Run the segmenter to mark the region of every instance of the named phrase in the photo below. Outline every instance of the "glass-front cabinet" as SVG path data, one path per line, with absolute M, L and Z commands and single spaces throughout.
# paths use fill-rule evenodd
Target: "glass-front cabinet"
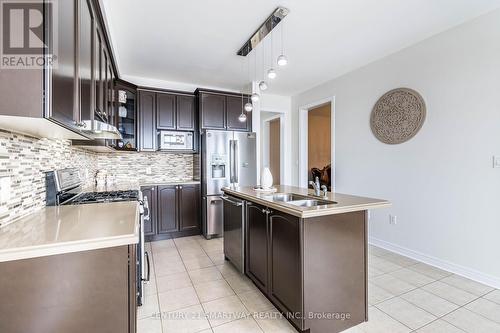
M 134 151 L 137 150 L 137 92 L 135 86 L 126 82 L 117 79 L 115 89 L 115 96 L 116 106 L 115 110 L 116 114 L 117 127 L 122 136 L 122 140 L 117 140 L 115 147 L 118 150 L 130 150 Z

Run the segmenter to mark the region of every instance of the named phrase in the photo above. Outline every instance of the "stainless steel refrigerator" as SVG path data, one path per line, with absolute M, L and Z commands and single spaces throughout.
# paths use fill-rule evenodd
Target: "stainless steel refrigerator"
M 235 187 L 242 186 L 253 186 L 257 183 L 256 148 L 256 133 L 240 132 L 208 130 L 204 130 L 201 134 L 201 172 L 202 194 L 202 210 L 203 234 L 207 238 L 222 236 L 223 232 L 223 208 L 221 196 L 222 194 L 221 188 L 231 186 Z

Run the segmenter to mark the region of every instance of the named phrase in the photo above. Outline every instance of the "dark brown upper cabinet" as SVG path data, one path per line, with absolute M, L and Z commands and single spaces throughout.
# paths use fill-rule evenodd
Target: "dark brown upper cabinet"
M 177 94 L 173 92 L 156 91 L 148 88 L 139 88 L 139 99 L 138 118 L 140 142 L 145 143 L 139 145 L 140 150 L 147 151 L 153 151 L 158 149 L 157 141 L 158 131 L 163 130 L 196 131 L 196 110 L 194 106 L 194 96 L 187 94 Z M 187 153 L 197 151 L 197 138 L 195 134 L 194 145 L 194 149 Z M 140 101 L 142 95 L 145 100 L 144 103 Z M 156 136 L 153 143 L 152 135 Z M 155 117 L 152 120 L 151 116 Z
M 78 65 L 76 60 L 77 28 L 78 17 L 77 19 L 76 1 L 62 1 L 58 6 L 57 16 L 58 27 L 58 31 L 56 35 L 58 39 L 58 65 L 48 70 L 48 75 L 51 85 L 50 107 L 46 110 L 49 118 L 70 127 L 76 127 L 80 121 L 78 111 L 78 88 L 75 74 Z
M 176 130 L 176 95 L 158 93 L 156 98 L 157 114 L 157 129 Z
M 176 107 L 177 129 L 179 130 L 194 131 L 196 127 L 195 122 L 196 117 L 195 116 L 195 97 L 186 95 L 178 95 L 176 98 Z
M 114 99 L 105 92 L 111 88 L 115 73 L 112 56 L 98 4 L 96 0 L 66 0 L 57 3 L 57 11 L 53 11 L 54 19 L 49 16 L 50 11 L 45 11 L 43 42 L 50 50 L 54 49 L 57 64 L 53 67 L 48 60 L 45 67 L 21 70 L 17 69 L 2 69 L 0 76 L 0 89 L 4 96 L 18 96 L 14 98 L 0 98 L 0 116 L 28 117 L 34 121 L 11 120 L 8 126 L 12 130 L 39 136 L 56 137 L 71 139 L 87 139 L 93 137 L 89 132 L 88 121 L 96 119 L 96 110 L 114 112 L 109 103 Z M 54 26 L 50 22 L 58 22 L 56 31 L 52 35 L 51 30 Z M 41 51 L 33 57 L 41 57 L 45 55 Z M 25 33 L 22 29 L 14 33 Z
M 102 55 L 102 50 L 104 46 L 100 32 L 96 26 L 94 33 L 95 42 L 94 43 L 94 76 L 95 80 L 94 84 L 95 94 L 95 105 L 94 114 L 98 117 L 96 118 L 101 118 L 103 113 L 103 99 L 102 86 L 103 82 L 102 75 L 102 70 L 103 66 L 102 64 L 103 60 Z
M 142 91 L 142 90 L 138 92 L 139 98 L 138 122 L 139 136 L 139 150 L 144 151 L 153 151 L 157 150 L 156 145 L 157 136 L 156 125 L 156 93 L 149 91 Z
M 241 115 L 244 103 L 248 102 L 246 99 L 242 101 L 242 96 L 226 96 L 226 112 L 227 126 L 226 126 L 228 130 L 243 131 L 251 131 L 251 112 L 246 112 L 247 118 L 245 122 L 239 121 L 239 116 Z
M 113 126 L 117 126 L 117 121 L 116 116 L 114 100 L 114 84 L 115 80 L 114 73 L 112 69 L 112 66 L 110 61 L 108 61 L 108 65 L 107 72 L 108 70 L 107 79 L 108 77 L 107 84 L 107 88 L 106 92 L 108 96 L 107 100 L 108 102 L 108 123 L 112 124 Z M 108 59 L 110 59 L 109 56 Z
M 219 95 L 202 93 L 200 99 L 200 107 L 201 127 L 204 129 L 219 129 L 223 130 L 226 129 L 226 97 L 223 95 Z
M 239 131 L 251 131 L 251 113 L 245 112 L 247 115 L 247 121 L 241 123 L 238 118 L 242 112 L 243 104 L 246 103 L 247 96 L 243 97 L 242 96 L 228 93 L 208 91 L 198 91 L 199 96 L 200 124 L 202 129 L 230 130 Z
M 195 119 L 194 96 L 188 95 L 183 95 L 164 93 L 157 93 L 157 129 L 172 130 L 195 131 Z
M 90 5 L 87 0 L 80 0 L 79 3 L 80 6 L 79 11 L 79 85 L 80 92 L 79 96 L 80 100 L 80 111 L 82 120 L 88 120 L 92 119 L 94 109 L 95 97 L 93 87 L 93 67 L 94 63 L 93 58 L 93 43 L 95 24 L 92 11 Z

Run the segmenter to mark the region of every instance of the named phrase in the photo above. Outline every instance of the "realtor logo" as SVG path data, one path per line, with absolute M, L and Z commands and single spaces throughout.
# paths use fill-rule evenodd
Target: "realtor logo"
M 1 63 L 0 68 L 5 69 L 27 69 L 42 68 L 56 65 L 57 55 L 57 19 L 57 7 L 55 1 L 32 0 L 28 1 L 20 0 L 0 0 L 1 34 Z

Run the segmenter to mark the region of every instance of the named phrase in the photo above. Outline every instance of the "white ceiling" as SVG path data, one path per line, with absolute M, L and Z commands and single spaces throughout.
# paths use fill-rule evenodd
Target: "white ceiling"
M 269 94 L 292 95 L 339 76 L 463 22 L 500 7 L 500 0 L 280 0 L 176 0 L 102 0 L 116 58 L 121 75 L 185 83 L 197 86 L 238 90 L 250 80 L 242 58 L 235 53 L 258 27 L 278 5 L 287 7 L 291 13 L 284 19 L 285 52 L 289 59 L 289 65 L 278 73 L 278 77 L 270 85 Z M 280 49 L 279 26 L 273 39 L 275 58 Z M 269 39 L 264 46 L 269 54 Z M 258 63 L 263 51 L 258 49 Z M 259 76 L 262 71 L 259 64 Z M 270 56 L 266 56 L 268 64 Z

